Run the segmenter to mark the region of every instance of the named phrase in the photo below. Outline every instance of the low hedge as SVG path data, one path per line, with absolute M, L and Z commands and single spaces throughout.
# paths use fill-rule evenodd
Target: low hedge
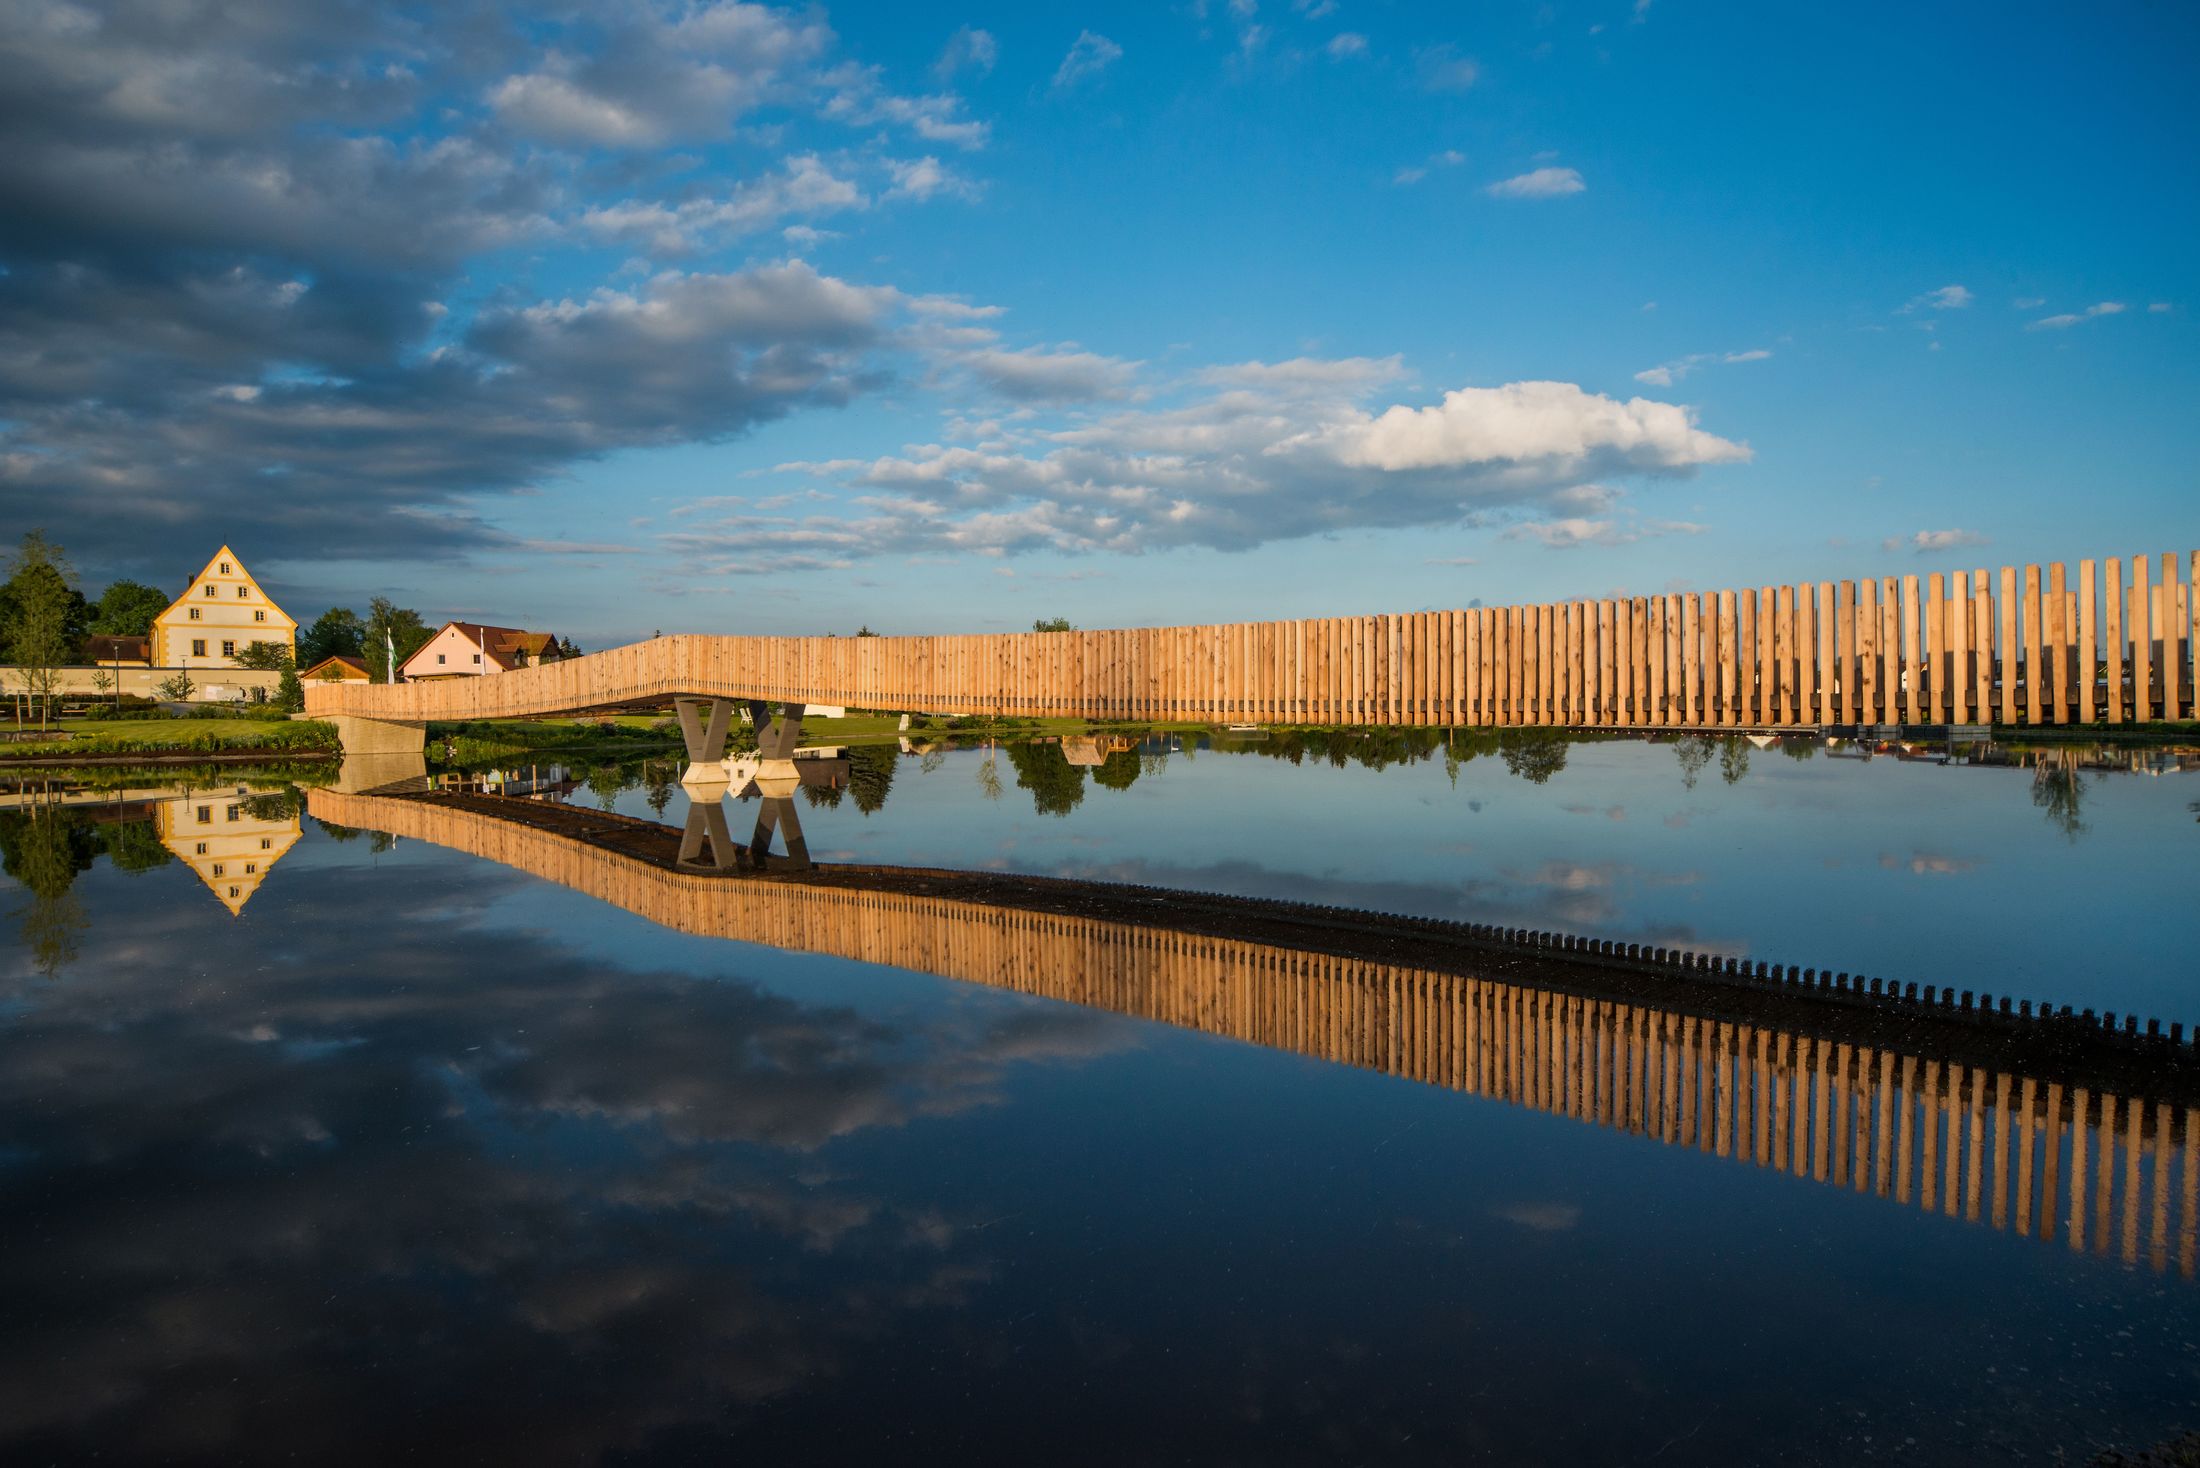
M 196 721 L 177 721 L 175 727 L 155 733 L 136 733 L 123 735 L 81 734 L 60 752 L 68 754 L 160 754 L 238 750 L 332 750 L 339 744 L 334 726 L 322 721 L 289 721 L 269 728 L 234 732 L 218 727 L 220 720 Z M 57 752 L 48 747 L 43 753 Z

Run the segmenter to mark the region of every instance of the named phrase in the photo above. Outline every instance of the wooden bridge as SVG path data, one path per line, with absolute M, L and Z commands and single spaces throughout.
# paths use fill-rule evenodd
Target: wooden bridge
M 698 760 L 732 699 L 954 715 L 1277 724 L 1753 728 L 1969 724 L 2125 724 L 2192 719 L 2200 683 L 2200 552 L 2133 558 L 1592 601 L 1286 621 L 1043 633 L 842 638 L 672 635 L 575 659 L 488 676 L 396 685 L 316 684 L 305 691 L 308 715 L 338 721 L 351 753 L 419 749 L 423 722 L 529 716 L 700 702 L 682 713 Z
M 317 819 L 419 839 L 489 859 L 592 896 L 674 930 L 900 967 L 1134 1016 L 1487 1097 L 1941 1214 L 2193 1276 L 2200 1265 L 2200 1125 L 2190 1041 L 2029 1012 L 1872 986 L 1783 981 L 1777 969 L 1672 956 L 1630 969 L 1619 945 L 1518 934 L 1462 964 L 1441 934 L 1489 937 L 1493 931 L 1359 913 L 1337 923 L 1293 905 L 1034 880 L 1080 907 L 1144 914 L 1135 921 L 955 896 L 954 873 L 896 872 L 898 891 L 869 885 L 863 869 L 823 869 L 798 878 L 703 876 L 672 868 L 677 832 L 615 815 L 567 812 L 603 829 L 582 840 L 527 804 L 314 792 L 307 797 Z M 1305 915 L 1306 947 L 1248 940 L 1249 917 L 1289 909 Z

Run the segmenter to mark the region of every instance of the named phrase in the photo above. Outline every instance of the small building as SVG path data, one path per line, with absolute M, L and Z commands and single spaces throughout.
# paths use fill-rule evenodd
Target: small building
M 446 622 L 424 645 L 402 663 L 398 672 L 403 681 L 432 681 L 440 679 L 490 675 L 555 661 L 561 657 L 558 640 L 554 634 L 476 623 Z
M 186 672 L 202 682 L 205 674 L 239 670 L 236 654 L 255 643 L 270 642 L 294 650 L 296 624 L 264 591 L 227 545 L 222 546 L 176 601 L 154 619 L 149 660 L 155 667 Z
M 363 659 L 351 655 L 335 654 L 323 659 L 299 674 L 302 681 L 343 682 L 372 682 L 371 674 Z
M 112 668 L 148 668 L 152 666 L 152 637 L 95 635 L 86 638 L 83 653 L 83 661 L 87 666 Z

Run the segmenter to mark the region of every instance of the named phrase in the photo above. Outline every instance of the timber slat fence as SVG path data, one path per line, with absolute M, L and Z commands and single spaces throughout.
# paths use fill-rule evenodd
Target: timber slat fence
M 687 875 L 552 832 L 438 804 L 314 790 L 308 808 L 319 819 L 428 841 L 496 861 L 619 906 L 667 929 L 887 965 L 1103 1009 L 1476 1094 L 2019 1233 L 2194 1276 L 2200 1261 L 2200 1108 L 1876 1046 L 1448 972 L 1090 918 L 1001 908 L 943 897 Z
M 319 684 L 306 690 L 310 714 L 408 721 L 510 717 L 657 702 L 682 693 L 953 715 L 1394 726 L 1805 727 L 1911 724 L 2121 724 L 2193 718 L 2200 681 L 2200 552 L 2134 558 L 1960 572 L 1596 601 L 1290 621 L 1042 633 L 843 638 L 676 635 L 512 673 L 399 685 Z

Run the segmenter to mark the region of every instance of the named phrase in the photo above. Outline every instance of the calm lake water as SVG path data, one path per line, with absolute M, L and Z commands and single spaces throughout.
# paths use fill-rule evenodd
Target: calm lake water
M 2135 1106 L 2140 1146 L 2101 1158 L 2117 1190 L 2015 1219 L 2013 1181 L 1928 1201 L 1733 1155 L 1678 1139 L 1659 1099 L 1607 1118 L 1487 1094 L 1108 1004 L 1069 1002 L 1087 976 L 1040 964 L 1010 987 L 665 927 L 623 904 L 438 841 L 321 824 L 284 785 L 227 778 L 180 792 L 151 779 L 62 809 L 0 811 L 11 926 L 0 995 L 0 1461 L 1437 1463 L 2076 1462 L 2200 1426 L 2200 1284 L 2193 1277 L 2192 1129 Z M 1384 769 L 1270 741 L 1239 751 L 1150 743 L 1087 768 L 1055 746 L 866 754 L 795 806 L 813 858 L 1087 877 L 1577 932 L 2163 1017 L 2200 1020 L 2199 774 L 1974 767 L 1723 744 L 1400 750 Z M 635 764 L 586 777 L 565 800 L 682 825 L 677 766 Z M 757 805 L 728 806 L 744 841 Z

